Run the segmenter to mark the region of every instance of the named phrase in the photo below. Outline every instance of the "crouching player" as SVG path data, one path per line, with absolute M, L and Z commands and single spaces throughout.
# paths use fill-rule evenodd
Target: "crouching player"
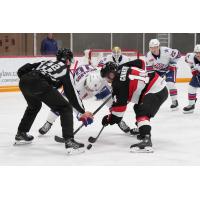
M 106 100 L 111 94 L 111 88 L 107 82 L 101 77 L 100 72 L 99 70 L 90 65 L 81 65 L 75 70 L 74 75 L 75 87 L 78 92 L 79 96 L 81 100 L 90 99 L 88 98 L 96 97 L 97 100 Z M 50 129 L 52 125 L 59 116 L 59 113 L 55 112 L 56 111 L 51 110 L 47 118 L 47 120 L 45 124 L 39 129 L 39 133 L 43 135 L 47 133 Z M 122 120 L 121 119 L 118 123 L 119 128 L 124 132 L 130 135 L 134 135 L 138 133 L 138 132 L 137 128 L 131 129 L 128 127 L 126 123 Z M 77 117 L 78 120 L 81 120 L 84 124 L 86 126 L 92 123 L 92 119 L 88 118 L 84 120 L 79 118 L 83 115 L 81 115 L 75 110 Z M 108 107 L 110 107 L 112 103 L 111 99 L 107 104 Z M 62 92 L 62 95 L 65 96 L 65 92 Z
M 136 67 L 129 67 L 123 66 L 121 70 L 116 71 L 116 64 L 113 62 L 108 62 L 101 70 L 101 76 L 107 80 L 108 82 L 112 84 L 112 93 L 114 101 L 110 109 L 111 113 L 103 117 L 102 122 L 102 126 L 112 125 L 120 122 L 123 116 L 129 102 L 135 102 L 134 109 L 136 116 L 136 120 L 139 130 L 139 137 L 141 141 L 138 143 L 130 146 L 131 152 L 153 152 L 151 138 L 151 130 L 150 119 L 155 116 L 163 102 L 167 99 L 168 93 L 165 80 L 156 73 L 157 72 L 149 73 Z

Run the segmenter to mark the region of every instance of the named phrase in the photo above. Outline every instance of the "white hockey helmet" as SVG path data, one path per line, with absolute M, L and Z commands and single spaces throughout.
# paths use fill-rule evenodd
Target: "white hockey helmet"
M 160 46 L 160 43 L 158 39 L 151 39 L 149 43 L 149 48 L 156 47 Z
M 194 53 L 199 53 L 200 51 L 200 44 L 197 44 L 194 49 Z
M 99 71 L 94 71 L 90 73 L 89 73 L 87 77 L 86 78 L 84 85 L 86 89 L 87 90 L 92 92 L 97 91 L 101 88 L 103 79 L 101 78 L 100 73 Z

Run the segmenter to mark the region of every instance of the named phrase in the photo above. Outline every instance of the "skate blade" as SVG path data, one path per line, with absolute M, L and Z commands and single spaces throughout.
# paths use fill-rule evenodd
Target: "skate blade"
M 146 147 L 143 149 L 141 149 L 137 147 L 134 147 L 130 149 L 130 152 L 133 153 L 153 153 L 154 151 L 152 147 Z
M 183 111 L 184 114 L 190 114 L 194 113 L 194 110 L 189 110 L 191 111 Z
M 22 145 L 31 144 L 33 142 L 31 141 L 15 141 L 13 145 Z
M 177 107 L 175 108 L 171 108 L 171 111 L 176 111 L 180 109 Z
M 75 155 L 80 154 L 85 152 L 85 147 L 76 149 L 72 148 L 68 148 L 66 149 L 67 155 Z

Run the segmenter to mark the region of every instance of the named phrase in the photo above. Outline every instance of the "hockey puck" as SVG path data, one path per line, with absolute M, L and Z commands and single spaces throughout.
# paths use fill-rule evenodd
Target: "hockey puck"
M 87 147 L 88 151 L 89 150 L 92 148 L 92 144 L 89 144 Z

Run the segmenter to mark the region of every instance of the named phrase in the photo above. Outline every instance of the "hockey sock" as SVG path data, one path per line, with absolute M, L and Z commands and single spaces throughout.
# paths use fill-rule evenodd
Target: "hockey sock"
M 177 90 L 175 86 L 175 83 L 171 82 L 167 82 L 167 87 L 169 91 L 170 96 L 171 96 L 172 101 L 173 101 L 177 100 Z
M 197 97 L 196 99 L 197 93 L 196 95 L 197 88 L 193 87 L 189 85 L 188 91 L 188 95 L 189 105 L 194 105 L 196 101 Z
M 51 110 L 48 115 L 47 120 L 49 123 L 53 124 L 55 121 L 59 116 L 59 114 L 58 114 L 55 112 L 54 112 Z
M 145 116 L 141 116 L 136 118 L 139 130 L 139 133 L 142 139 L 143 137 L 144 139 L 145 135 L 151 135 L 150 131 L 151 132 L 150 120 L 149 117 Z

